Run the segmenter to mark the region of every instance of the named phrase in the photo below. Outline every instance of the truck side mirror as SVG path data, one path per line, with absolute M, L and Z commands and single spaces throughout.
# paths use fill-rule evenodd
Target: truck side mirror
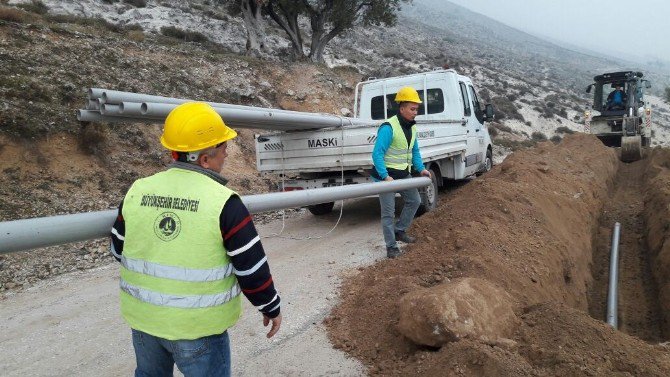
M 486 104 L 485 107 L 485 114 L 484 121 L 491 121 L 493 120 L 495 115 L 493 106 L 491 105 L 493 104 Z
M 593 84 L 592 84 L 588 86 L 587 85 L 586 92 L 586 93 L 590 93 L 593 86 Z

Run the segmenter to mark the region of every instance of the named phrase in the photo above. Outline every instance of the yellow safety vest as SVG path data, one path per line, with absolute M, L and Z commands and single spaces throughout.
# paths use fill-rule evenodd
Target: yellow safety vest
M 392 141 L 384 157 L 384 161 L 387 168 L 391 168 L 399 170 L 407 170 L 409 171 L 412 164 L 412 149 L 415 143 L 416 137 L 416 126 L 411 126 L 411 140 L 409 144 L 408 143 L 397 115 L 387 119 L 386 123 L 390 123 L 393 134 Z
M 125 221 L 125 237 L 122 259 L 120 286 L 121 312 L 131 328 L 168 340 L 193 339 L 221 333 L 236 323 L 241 314 L 240 291 L 230 258 L 225 250 L 219 222 L 220 215 L 225 204 L 234 192 L 211 178 L 197 172 L 175 168 L 136 181 L 127 193 L 123 203 L 122 214 Z

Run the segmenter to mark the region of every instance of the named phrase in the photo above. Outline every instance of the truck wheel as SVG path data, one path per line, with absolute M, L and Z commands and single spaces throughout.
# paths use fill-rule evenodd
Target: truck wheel
M 318 216 L 325 215 L 331 212 L 332 212 L 334 206 L 334 202 L 326 202 L 328 203 L 323 203 L 312 205 L 307 206 L 308 209 L 313 215 Z
M 493 165 L 492 158 L 492 154 L 491 150 L 487 150 L 486 154 L 486 158 L 484 164 L 484 169 L 477 173 L 478 176 L 483 174 L 491 170 Z
M 432 169 L 428 169 L 431 174 L 431 185 L 427 186 L 424 190 L 420 191 L 421 203 L 417 211 L 416 216 L 420 216 L 427 212 L 434 210 L 437 206 L 438 194 L 438 182 L 436 172 Z
M 643 137 L 642 140 L 642 145 L 643 147 L 647 147 L 651 146 L 651 137 Z

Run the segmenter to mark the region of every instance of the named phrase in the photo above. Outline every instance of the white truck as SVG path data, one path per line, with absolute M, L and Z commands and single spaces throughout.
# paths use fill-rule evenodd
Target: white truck
M 342 118 L 342 126 L 309 130 L 275 132 L 256 135 L 256 147 L 257 169 L 262 173 L 274 173 L 284 177 L 282 190 L 289 191 L 372 182 L 369 171 L 373 167 L 371 155 L 379 126 L 386 119 L 396 114 L 398 106 L 394 101 L 395 94 L 401 87 L 410 86 L 417 90 L 423 102 L 416 117 L 417 137 L 423 161 L 432 174 L 433 183 L 421 192 L 422 204 L 420 211 L 426 212 L 436 208 L 438 188 L 443 185 L 443 180 L 458 180 L 490 170 L 492 166 L 492 149 L 491 140 L 485 122 L 494 119 L 493 108 L 490 104 L 482 107 L 473 84 L 469 78 L 449 69 L 382 79 L 372 79 L 357 84 L 355 92 L 354 115 L 357 124 L 350 124 L 347 118 Z M 307 207 L 314 215 L 331 213 L 334 203 L 330 202 Z

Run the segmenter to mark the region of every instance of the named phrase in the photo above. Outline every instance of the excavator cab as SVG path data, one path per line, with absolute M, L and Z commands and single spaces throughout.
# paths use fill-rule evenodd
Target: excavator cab
M 586 93 L 593 93 L 593 103 L 592 108 L 597 113 L 593 116 L 587 111 L 587 131 L 596 135 L 605 145 L 622 148 L 622 160 L 628 162 L 640 160 L 643 146 L 649 146 L 651 142 L 651 127 L 650 118 L 651 112 L 648 104 L 644 102 L 644 89 L 651 86 L 648 80 L 643 80 L 643 72 L 627 71 L 602 74 L 594 77 L 594 82 L 587 87 Z

